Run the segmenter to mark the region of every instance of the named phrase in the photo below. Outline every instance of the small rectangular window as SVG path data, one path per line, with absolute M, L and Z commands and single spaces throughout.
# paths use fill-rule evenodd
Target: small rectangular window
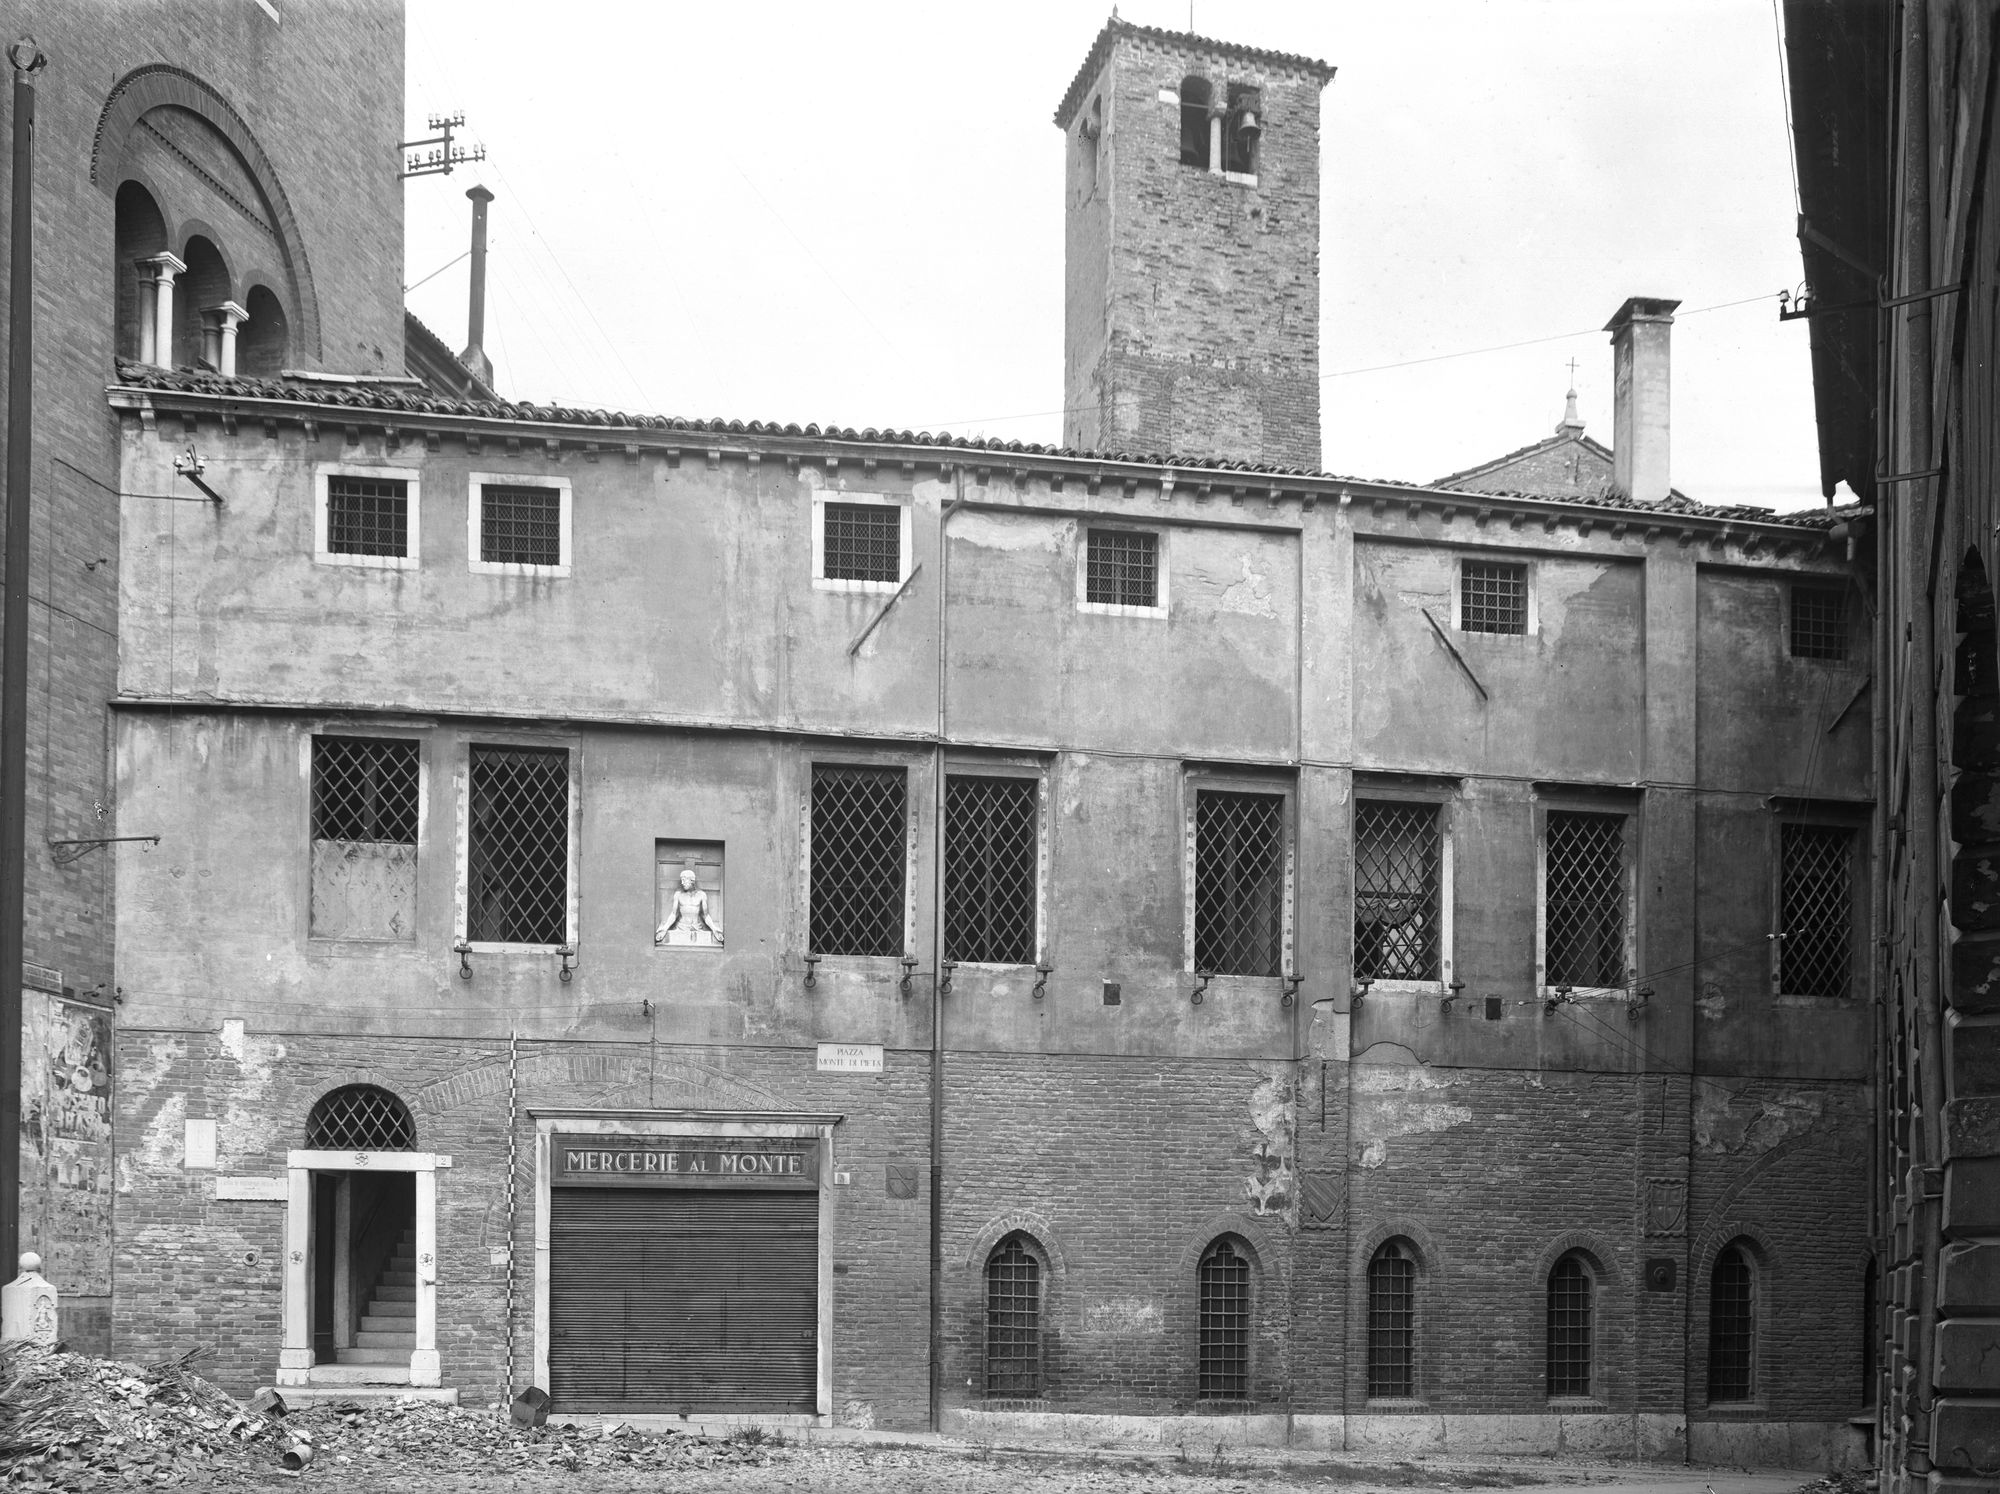
M 327 480 L 326 549 L 330 554 L 404 558 L 409 554 L 409 514 L 408 483 L 395 479 L 374 479 L 330 474 Z
M 557 946 L 567 943 L 569 891 L 569 754 L 566 749 L 474 744 L 470 749 L 468 784 L 466 939 L 476 942 Z
M 383 941 L 406 940 L 414 936 L 419 808 L 419 749 L 416 741 L 325 735 L 312 738 L 310 930 L 313 937 Z
M 1626 976 L 1628 882 L 1624 841 L 1626 817 L 1619 814 L 1551 811 L 1547 815 L 1544 850 L 1544 953 L 1546 985 L 1604 989 L 1623 986 Z
M 1846 828 L 1787 823 L 1781 828 L 1780 959 L 1780 989 L 1783 994 L 1845 998 L 1851 992 L 1853 911 L 1852 831 Z
M 1086 533 L 1086 602 L 1098 605 L 1152 608 L 1159 606 L 1158 535 L 1149 532 L 1091 528 Z
M 1528 630 L 1528 585 L 1526 565 L 1467 560 L 1460 564 L 1460 627 L 1462 631 L 1504 634 L 1525 634 Z
M 903 768 L 813 765 L 810 819 L 810 950 L 821 955 L 901 955 L 905 948 L 905 897 L 907 862 L 907 774 Z
M 555 487 L 482 484 L 479 532 L 479 560 L 489 564 L 559 567 L 564 563 L 562 540 L 562 492 Z
M 1845 661 L 1848 656 L 1848 637 L 1847 594 L 1844 587 L 1794 584 L 1790 593 L 1790 653 L 1792 657 Z
M 945 844 L 945 958 L 972 963 L 1034 964 L 1037 958 L 1038 870 L 1038 782 L 1032 778 L 951 775 L 947 778 Z
M 1354 974 L 1357 979 L 1433 981 L 1441 979 L 1441 923 L 1442 839 L 1436 806 L 1361 801 L 1356 803 L 1354 838 Z
M 824 579 L 895 583 L 902 579 L 902 511 L 900 505 L 827 502 L 823 511 L 823 560 L 821 574 Z
M 1285 907 L 1288 877 L 1284 795 L 1200 789 L 1196 794 L 1194 870 L 1194 957 L 1196 969 L 1222 974 L 1276 976 L 1283 973 Z

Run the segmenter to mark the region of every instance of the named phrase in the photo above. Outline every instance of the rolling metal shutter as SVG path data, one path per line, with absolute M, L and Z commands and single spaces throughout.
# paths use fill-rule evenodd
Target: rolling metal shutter
M 550 1394 L 559 1410 L 684 1413 L 813 1411 L 817 1409 L 818 1194 L 814 1192 L 559 1187 L 551 1190 Z

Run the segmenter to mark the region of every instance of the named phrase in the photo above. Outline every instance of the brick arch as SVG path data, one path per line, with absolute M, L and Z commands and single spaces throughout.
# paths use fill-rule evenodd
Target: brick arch
M 1550 1273 L 1562 1257 L 1573 1252 L 1583 1257 L 1599 1287 L 1623 1286 L 1608 1243 L 1601 1237 L 1589 1231 L 1571 1231 L 1557 1237 L 1544 1247 L 1539 1258 L 1536 1280 L 1538 1286 L 1545 1286 Z
M 1222 1236 L 1234 1236 L 1246 1244 L 1253 1268 L 1261 1276 L 1270 1274 L 1275 1264 L 1276 1246 L 1268 1226 L 1250 1215 L 1232 1210 L 1212 1215 L 1199 1226 L 1185 1235 L 1178 1259 L 1178 1277 L 1191 1280 L 1209 1246 Z
M 1416 1220 L 1391 1216 L 1356 1238 L 1350 1273 L 1353 1295 L 1359 1298 L 1359 1309 L 1352 1314 L 1350 1332 L 1358 1335 L 1357 1352 L 1353 1357 L 1354 1372 L 1359 1374 L 1358 1393 L 1365 1401 L 1370 1381 L 1369 1336 L 1371 1293 L 1368 1269 L 1380 1247 L 1394 1240 L 1405 1240 L 1413 1247 L 1417 1266 L 1412 1376 L 1414 1398 L 1421 1401 L 1437 1388 L 1437 1350 L 1443 1336 L 1441 1325 L 1447 1311 L 1446 1298 L 1448 1279 L 1445 1256 L 1430 1232 Z
M 1737 1218 L 1720 1221 L 1704 1232 L 1701 1242 L 1690 1255 L 1690 1280 L 1687 1284 L 1690 1333 L 1688 1373 L 1705 1406 L 1709 1403 L 1713 1278 L 1716 1263 L 1724 1249 L 1739 1244 L 1747 1247 L 1752 1269 L 1753 1399 L 1768 1404 L 1773 1385 L 1779 1382 L 1783 1365 L 1777 1337 L 1773 1332 L 1774 1286 L 1779 1274 L 1777 1260 L 1762 1226 Z
M 965 1268 L 975 1274 L 982 1274 L 993 1251 L 1010 1235 L 1018 1233 L 1027 1237 L 1038 1250 L 1049 1270 L 1051 1293 L 1068 1275 L 1068 1264 L 1054 1226 L 1044 1215 L 1032 1210 L 1015 1210 L 989 1219 L 971 1238 L 964 1259 Z
M 155 108 L 176 107 L 197 115 L 215 129 L 237 157 L 269 209 L 281 259 L 290 280 L 297 341 L 317 358 L 321 355 L 321 321 L 309 261 L 300 227 L 276 172 L 246 121 L 214 87 L 188 71 L 168 64 L 148 64 L 126 74 L 113 85 L 102 108 L 92 144 L 90 181 L 109 196 L 130 176 L 126 160 L 130 135 L 144 115 Z
M 1441 1285 L 1447 1276 L 1445 1255 L 1433 1236 L 1423 1225 L 1412 1219 L 1393 1217 L 1380 1222 L 1356 1239 L 1351 1265 L 1353 1272 L 1364 1273 L 1379 1247 L 1393 1239 L 1408 1239 L 1415 1248 L 1420 1276 Z
M 1285 1261 L 1269 1226 L 1248 1214 L 1230 1209 L 1212 1215 L 1184 1235 L 1174 1274 L 1163 1295 L 1170 1333 L 1177 1332 L 1182 1344 L 1182 1381 L 1189 1404 L 1197 1404 L 1199 1376 L 1199 1265 L 1210 1248 L 1226 1238 L 1249 1260 L 1249 1338 L 1247 1361 L 1247 1393 L 1254 1403 L 1260 1385 L 1272 1376 L 1266 1360 L 1274 1348 L 1282 1364 L 1286 1349 L 1280 1326 L 1270 1321 L 1272 1304 L 1283 1300 L 1278 1274 Z M 1273 1328 L 1273 1342 L 1267 1345 L 1265 1328 Z
M 1769 1275 L 1777 1269 L 1781 1254 L 1770 1242 L 1770 1232 L 1761 1224 L 1740 1216 L 1734 1216 L 1710 1222 L 1705 1228 L 1690 1254 L 1690 1266 L 1706 1284 L 1722 1250 L 1731 1244 L 1741 1241 L 1749 1246 L 1754 1264 L 1761 1275 Z

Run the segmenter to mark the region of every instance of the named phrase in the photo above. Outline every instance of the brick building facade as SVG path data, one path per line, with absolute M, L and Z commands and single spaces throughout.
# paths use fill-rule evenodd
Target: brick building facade
M 1110 22 L 1059 112 L 1070 176 L 1070 403 L 1090 407 L 1069 448 L 470 402 L 387 381 L 225 375 L 168 353 L 104 363 L 118 571 L 110 834 L 160 837 L 107 848 L 116 918 L 114 1349 L 137 1358 L 211 1342 L 225 1383 L 327 1395 L 374 1387 L 487 1401 L 542 1384 L 564 1409 L 985 1428 L 1072 1427 L 1393 1449 L 1566 1447 L 1795 1463 L 1845 1459 L 1860 1394 L 1866 1120 L 1865 667 L 1843 540 L 1827 518 L 1709 507 L 1660 491 L 1496 492 L 1351 480 L 1317 470 L 1317 63 Z M 319 296 L 323 345 L 367 344 L 395 320 Z M 300 221 L 331 178 L 266 141 Z M 387 96 L 355 93 L 353 140 L 388 139 Z M 192 446 L 219 501 L 168 502 Z M 292 263 L 366 251 L 308 230 Z

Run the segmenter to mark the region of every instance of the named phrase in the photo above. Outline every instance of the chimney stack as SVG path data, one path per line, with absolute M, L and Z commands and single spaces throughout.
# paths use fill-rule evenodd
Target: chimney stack
M 487 206 L 495 196 L 482 185 L 469 189 L 466 194 L 473 204 L 472 222 L 470 292 L 468 323 L 468 345 L 459 360 L 490 388 L 494 379 L 493 366 L 483 347 L 487 249 Z
M 1613 488 L 1620 496 L 1651 503 L 1668 498 L 1670 491 L 1670 330 L 1678 300 L 1635 297 L 1627 300 L 1604 329 L 1612 334 L 1614 361 Z

